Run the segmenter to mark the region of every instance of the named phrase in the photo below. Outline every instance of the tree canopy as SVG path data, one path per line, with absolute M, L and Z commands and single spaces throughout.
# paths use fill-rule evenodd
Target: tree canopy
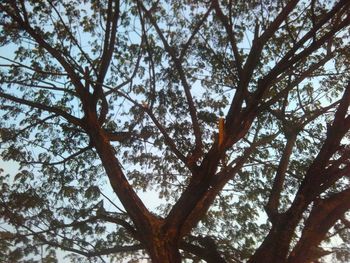
M 327 254 L 342 262 L 350 260 L 350 183 L 349 111 L 350 97 L 350 2 L 346 0 L 253 0 L 249 1 L 229 0 L 193 1 L 79 0 L 1 0 L 0 5 L 0 125 L 1 159 L 19 164 L 19 172 L 13 175 L 2 171 L 0 179 L 0 260 L 11 262 L 57 262 L 57 251 L 63 250 L 71 262 L 117 262 L 146 258 L 156 263 L 201 262 L 297 263 L 316 262 Z M 144 192 L 157 193 L 156 208 L 139 196 Z

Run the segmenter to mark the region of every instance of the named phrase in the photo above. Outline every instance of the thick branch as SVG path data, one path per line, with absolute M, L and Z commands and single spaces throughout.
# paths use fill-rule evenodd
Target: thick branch
M 350 104 L 350 82 L 349 82 L 342 97 L 334 118 L 332 125 L 328 127 L 327 133 L 327 137 L 321 149 L 318 154 L 313 163 L 310 167 L 308 173 L 310 175 L 305 178 L 305 187 L 307 184 L 309 188 L 313 188 L 315 191 L 319 189 L 312 187 L 316 185 L 320 185 L 329 179 L 323 175 L 323 177 L 321 172 L 329 163 L 330 159 L 337 150 L 339 150 L 340 143 L 344 136 L 350 129 L 350 119 L 347 115 Z
M 290 134 L 287 138 L 287 142 L 282 154 L 276 173 L 275 177 L 268 202 L 266 206 L 266 211 L 272 223 L 276 222 L 276 216 L 278 215 L 278 211 L 280 196 L 282 191 L 288 165 L 293 148 L 297 138 L 297 133 L 293 133 L 295 134 Z
M 230 179 L 232 179 L 243 166 L 251 154 L 257 147 L 267 143 L 275 137 L 273 136 L 269 136 L 253 143 L 251 147 L 247 148 L 241 156 L 237 158 L 233 167 L 229 167 L 215 174 L 217 166 L 220 160 L 220 155 L 216 150 L 215 152 L 216 146 L 206 156 L 210 162 L 208 161 L 203 167 L 203 163 L 197 172 L 200 174 L 194 174 L 190 183 L 166 218 L 166 223 L 165 227 L 169 229 L 175 229 L 180 232 L 180 236 L 186 235 L 199 221 L 207 211 L 218 194 Z
M 288 263 L 304 263 L 308 262 L 310 256 L 312 256 L 312 248 L 316 248 L 325 237 L 329 230 L 336 222 L 338 220 L 342 218 L 345 212 L 347 212 L 350 208 L 350 202 L 348 202 L 350 195 L 350 188 L 344 191 L 333 195 L 325 199 L 320 199 L 316 200 L 309 216 L 305 223 L 302 235 L 297 244 L 294 248 L 290 255 L 288 259 Z
M 337 13 L 341 8 L 345 6 L 349 2 L 343 0 L 338 3 L 331 11 L 327 13 L 320 22 L 300 39 L 283 57 L 265 77 L 258 81 L 258 87 L 255 93 L 256 99 L 261 97 L 277 76 L 281 74 L 289 68 L 301 61 L 320 48 L 324 44 L 332 38 L 336 33 L 350 24 L 350 15 L 347 15 L 345 19 L 338 24 L 333 27 L 326 33 L 318 39 L 314 41 L 306 48 L 305 48 L 300 52 L 296 54 L 296 53 L 308 40 L 312 39 L 313 35 Z
M 118 160 L 115 156 L 115 151 L 110 142 L 108 136 L 99 125 L 98 120 L 90 118 L 92 119 L 87 120 L 87 130 L 90 136 L 92 144 L 93 144 L 101 160 L 113 190 L 125 208 L 134 224 L 135 224 L 136 229 L 142 233 L 141 239 L 143 244 L 147 244 L 149 237 L 153 235 L 154 226 L 159 224 L 160 220 L 148 210 L 126 178 Z
M 342 98 L 334 119 L 333 125 L 329 129 L 326 139 L 319 153 L 307 171 L 305 176 L 291 205 L 287 211 L 282 214 L 278 223 L 274 225 L 262 244 L 251 258 L 249 262 L 260 262 L 262 257 L 269 259 L 269 262 L 279 262 L 287 257 L 290 247 L 290 243 L 294 234 L 295 230 L 303 215 L 310 203 L 317 199 L 324 183 L 324 176 L 331 157 L 337 151 L 340 142 L 350 127 L 350 117 L 346 117 L 344 126 L 344 119 L 347 113 L 350 101 L 350 84 L 349 84 Z M 350 194 L 350 190 L 347 190 L 347 194 Z M 349 118 L 347 123 L 347 118 Z
M 202 237 L 198 236 L 200 237 L 191 237 L 189 238 L 195 240 L 201 245 L 195 245 L 191 243 L 187 242 L 182 242 L 180 246 L 180 248 L 187 252 L 188 252 L 197 256 L 201 259 L 204 260 L 209 263 L 226 263 L 226 260 L 221 256 L 219 252 L 216 244 L 214 240 L 208 236 L 206 237 Z
M 105 36 L 102 56 L 100 62 L 100 66 L 99 71 L 97 77 L 96 85 L 94 85 L 94 89 L 92 99 L 92 105 L 90 106 L 96 109 L 96 105 L 99 99 L 101 99 L 101 107 L 99 119 L 99 123 L 102 125 L 106 119 L 108 112 L 108 103 L 102 87 L 103 87 L 102 83 L 103 83 L 108 70 L 115 47 L 116 40 L 117 28 L 119 17 L 119 4 L 119 0 L 115 1 L 109 0 L 108 3 L 107 16 Z
M 97 82 L 99 83 L 103 83 L 103 81 L 107 72 L 115 47 L 116 40 L 117 26 L 119 18 L 119 0 L 116 1 L 110 0 L 108 2 L 106 28 L 103 49 L 103 53 L 101 59 L 101 63 L 99 73 L 97 78 Z M 114 7 L 113 5 L 114 2 Z

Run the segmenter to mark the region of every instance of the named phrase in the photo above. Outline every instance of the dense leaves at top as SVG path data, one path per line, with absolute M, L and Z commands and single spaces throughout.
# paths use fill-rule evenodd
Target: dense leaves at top
M 203 260 L 209 262 L 264 262 L 310 262 L 329 253 L 343 263 L 350 259 L 349 180 L 350 171 L 349 158 L 350 101 L 349 66 L 350 3 L 344 0 L 214 1 L 123 1 L 75 0 L 63 1 L 5 0 L 0 2 L 0 123 L 1 159 L 20 166 L 16 174 L 8 174 L 1 169 L 0 186 L 0 259 L 12 262 L 57 262 L 56 251 L 65 250 L 71 262 L 93 262 L 151 257 L 155 263 L 161 258 L 160 246 L 168 247 L 168 262 Z M 156 192 L 159 198 L 145 206 L 135 193 Z M 220 118 L 225 128 L 218 130 Z

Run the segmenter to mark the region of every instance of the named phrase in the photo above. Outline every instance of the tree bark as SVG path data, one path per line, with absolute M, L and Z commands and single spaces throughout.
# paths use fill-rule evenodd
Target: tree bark
M 181 255 L 179 251 L 178 241 L 179 239 L 178 231 L 170 228 L 164 228 L 164 220 L 155 216 L 149 212 L 130 185 L 125 177 L 114 152 L 113 148 L 110 143 L 107 134 L 99 127 L 97 118 L 94 116 L 90 117 L 88 121 L 89 126 L 87 129 L 97 152 L 104 166 L 112 187 L 130 216 L 136 227 L 137 236 L 139 240 L 145 247 L 150 256 L 153 263 L 181 263 Z
M 152 263 L 181 263 L 181 255 L 178 248 L 177 243 L 172 240 L 167 240 L 166 238 L 158 237 L 153 237 L 151 242 L 151 239 L 150 242 L 150 246 L 148 247 L 148 251 L 152 261 Z
M 290 240 L 292 235 L 290 231 L 285 231 L 281 232 L 278 228 L 273 227 L 270 232 L 260 247 L 256 251 L 253 256 L 249 259 L 248 263 L 265 263 L 278 262 L 282 263 L 286 261 Z
M 296 228 L 302 217 L 302 215 L 305 210 L 310 202 L 308 200 L 302 193 L 302 190 L 297 194 L 296 198 L 291 206 L 284 214 L 280 214 L 279 218 L 272 227 L 269 233 L 260 246 L 249 260 L 248 263 L 264 263 L 279 262 L 281 263 L 286 262 L 290 247 L 290 244 L 294 234 Z

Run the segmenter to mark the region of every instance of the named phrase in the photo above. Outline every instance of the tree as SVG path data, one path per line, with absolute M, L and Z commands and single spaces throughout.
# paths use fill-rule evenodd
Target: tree
M 55 250 L 61 249 L 70 253 L 71 262 L 104 261 L 107 256 L 121 259 L 127 255 L 135 258 L 148 257 L 154 262 L 200 262 L 315 262 L 323 256 L 331 253 L 344 262 L 349 259 L 350 161 L 349 135 L 350 123 L 349 107 L 350 99 L 349 65 L 350 2 L 346 0 L 213 1 L 119 1 L 75 0 L 65 1 L 3 0 L 0 4 L 1 73 L 0 77 L 1 125 L 1 157 L 19 163 L 19 172 L 14 176 L 2 174 L 1 181 L 0 213 L 2 222 L 0 258 L 15 262 L 27 259 L 55 262 Z M 154 189 L 159 195 L 160 207 L 152 211 L 139 197 L 140 192 Z M 333 248 L 330 242 L 335 239 L 338 243 Z M 115 194 L 122 206 L 112 198 Z

